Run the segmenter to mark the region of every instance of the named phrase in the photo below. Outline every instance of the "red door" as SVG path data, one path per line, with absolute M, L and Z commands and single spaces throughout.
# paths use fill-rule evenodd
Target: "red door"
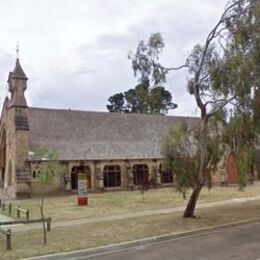
M 234 184 L 238 183 L 238 172 L 237 170 L 235 157 L 233 153 L 230 153 L 227 159 L 226 168 L 227 166 L 228 183 L 230 184 Z

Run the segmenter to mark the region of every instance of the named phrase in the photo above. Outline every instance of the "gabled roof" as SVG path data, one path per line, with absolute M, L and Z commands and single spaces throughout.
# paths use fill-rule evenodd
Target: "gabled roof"
M 30 150 L 34 151 L 39 146 L 45 146 L 56 150 L 59 154 L 60 160 L 97 160 L 128 159 L 139 159 L 162 158 L 161 151 L 161 141 L 163 137 L 167 132 L 168 128 L 179 124 L 185 120 L 190 127 L 195 126 L 198 122 L 198 118 L 168 116 L 136 114 L 126 114 L 102 112 L 95 112 L 68 110 L 33 108 L 29 108 L 28 114 L 30 130 Z

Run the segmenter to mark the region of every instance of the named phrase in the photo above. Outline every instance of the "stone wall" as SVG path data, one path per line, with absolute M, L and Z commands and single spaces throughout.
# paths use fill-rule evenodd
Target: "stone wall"
M 134 185 L 133 178 L 132 170 L 134 165 L 139 164 L 144 164 L 148 166 L 149 182 L 153 179 L 156 180 L 157 187 L 167 186 L 167 184 L 161 184 L 161 180 L 160 176 L 159 167 L 161 160 L 151 159 L 145 160 L 113 160 L 91 161 L 70 161 L 62 164 L 66 165 L 64 176 L 57 176 L 54 180 L 53 184 L 47 187 L 47 193 L 54 193 L 62 191 L 65 189 L 67 191 L 72 191 L 72 184 L 71 175 L 73 167 L 81 167 L 89 169 L 90 173 L 90 185 L 89 192 L 97 192 L 117 190 L 131 190 L 140 188 L 140 186 Z M 112 166 L 112 165 L 120 167 L 121 177 L 121 185 L 116 187 L 104 187 L 103 171 L 106 166 Z M 38 194 L 40 185 L 39 186 L 39 181 L 37 178 L 37 172 L 39 169 L 39 162 L 30 162 L 31 188 L 32 194 Z M 173 185 L 170 182 L 168 185 Z

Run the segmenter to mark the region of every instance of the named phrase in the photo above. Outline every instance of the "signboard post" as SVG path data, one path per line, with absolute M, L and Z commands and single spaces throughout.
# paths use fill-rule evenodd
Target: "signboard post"
M 78 205 L 80 206 L 84 205 L 88 205 L 87 188 L 87 181 L 86 174 L 80 173 L 78 175 Z

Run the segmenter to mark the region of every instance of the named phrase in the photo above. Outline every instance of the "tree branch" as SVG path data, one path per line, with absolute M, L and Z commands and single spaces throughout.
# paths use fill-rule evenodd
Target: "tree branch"
M 237 97 L 236 95 L 231 98 L 227 100 L 221 101 L 224 103 L 221 105 L 215 110 L 207 114 L 207 117 L 208 119 L 216 114 L 220 111 L 229 103 L 231 103 L 231 101 L 235 99 Z
M 210 45 L 210 44 L 215 37 L 217 37 L 217 31 L 220 26 L 228 19 L 227 15 L 231 9 L 242 1 L 240 0 L 237 1 L 226 8 L 219 21 L 208 35 L 205 43 L 203 52 L 199 67 L 195 75 L 194 80 L 195 78 L 194 91 L 194 95 L 198 106 L 201 110 L 201 116 L 204 117 L 206 116 L 206 108 L 201 99 L 199 91 L 200 81 L 200 77 L 201 73 L 205 60 L 208 49 Z
M 186 68 L 190 67 L 186 64 L 182 65 L 178 67 L 176 67 L 164 68 L 166 72 L 174 70 L 177 71 L 175 70 L 179 70 L 183 68 Z
M 212 101 L 207 101 L 205 104 L 206 107 L 208 104 L 216 104 L 221 102 L 225 102 L 228 100 L 224 99 L 221 99 L 213 101 L 211 100 Z

